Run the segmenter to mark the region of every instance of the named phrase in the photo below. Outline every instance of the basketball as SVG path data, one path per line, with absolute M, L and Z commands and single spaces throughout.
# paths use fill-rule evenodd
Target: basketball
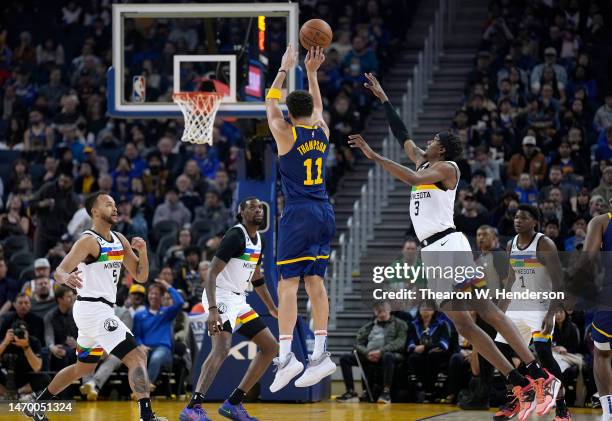
M 324 49 L 328 47 L 332 41 L 333 33 L 329 24 L 323 20 L 319 19 L 311 19 L 303 24 L 300 30 L 299 37 L 301 45 L 306 49 L 309 50 L 313 47 L 318 46 Z

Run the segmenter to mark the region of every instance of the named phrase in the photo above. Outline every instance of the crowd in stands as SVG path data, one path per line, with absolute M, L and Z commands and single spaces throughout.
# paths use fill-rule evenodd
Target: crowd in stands
M 16 367 L 18 384 L 0 374 L 0 396 L 16 391 L 25 396 L 42 388 L 51 373 L 75 361 L 76 329 L 70 313 L 75 294 L 55 284 L 51 274 L 91 221 L 84 207 L 84 198 L 94 191 L 108 192 L 116 201 L 121 219 L 115 229 L 130 238 L 138 235 L 148 241 L 152 277 L 145 288 L 133 284 L 130 276 L 124 276 L 118 292 L 116 314 L 136 332 L 140 344 L 149 354 L 149 376 L 155 380 L 164 366 L 181 359 L 188 370 L 190 366 L 187 313 L 202 311 L 199 303 L 208 267 L 225 229 L 234 223 L 237 170 L 243 151 L 251 146 L 255 125 L 252 121 L 215 120 L 212 145 L 186 145 L 179 141 L 183 128 L 177 119 L 113 119 L 106 115 L 106 71 L 112 63 L 111 1 L 66 1 L 54 2 L 3 2 L 0 23 L 0 281 L 0 315 L 4 315 L 0 331 L 0 367 Z M 352 166 L 353 158 L 346 144 L 346 135 L 361 129 L 372 100 L 363 89 L 363 72 L 379 73 L 393 62 L 411 14 L 406 1 L 377 0 L 332 2 L 309 0 L 300 3 L 300 20 L 316 17 L 329 21 L 336 33 L 319 75 L 334 152 L 327 163 L 330 194 L 334 192 L 339 179 Z M 169 56 L 208 51 L 204 27 L 195 20 L 152 21 L 147 31 L 128 25 L 126 36 L 126 59 L 129 75 L 145 75 L 147 100 L 158 100 L 168 93 Z M 110 356 L 83 385 L 82 394 L 94 399 L 121 363 Z M 271 69 L 277 69 L 286 45 L 284 26 L 270 25 L 266 41 Z M 217 28 L 218 48 L 228 50 L 236 39 L 236 30 L 225 22 Z M 15 339 L 16 322 L 24 321 L 27 327 L 26 339 Z M 274 79 L 274 71 L 264 77 Z

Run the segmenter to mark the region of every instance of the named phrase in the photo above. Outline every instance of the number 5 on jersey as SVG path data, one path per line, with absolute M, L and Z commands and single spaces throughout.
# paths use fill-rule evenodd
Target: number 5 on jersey
M 304 160 L 304 165 L 306 168 L 306 178 L 304 181 L 304 185 L 310 186 L 314 185 L 323 184 L 322 173 L 322 169 L 323 161 L 321 157 L 316 159 L 315 164 L 317 168 L 317 176 L 313 181 L 312 172 L 312 160 L 311 158 Z

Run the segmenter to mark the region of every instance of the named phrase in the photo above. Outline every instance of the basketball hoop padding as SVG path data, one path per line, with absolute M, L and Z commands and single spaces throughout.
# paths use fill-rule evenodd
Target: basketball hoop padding
M 213 128 L 215 117 L 223 97 L 222 93 L 212 92 L 179 92 L 173 94 L 173 100 L 178 105 L 182 112 L 184 117 L 184 131 L 181 140 L 184 142 L 213 145 Z

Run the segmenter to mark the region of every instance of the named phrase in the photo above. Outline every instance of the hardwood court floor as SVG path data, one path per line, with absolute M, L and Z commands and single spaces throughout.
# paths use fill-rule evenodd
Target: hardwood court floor
M 256 416 L 261 421 L 414 421 L 426 419 L 433 421 L 492 421 L 493 411 L 461 411 L 456 406 L 419 404 L 393 404 L 389 405 L 369 404 L 340 404 L 333 402 L 321 402 L 312 404 L 295 404 L 267 403 L 247 404 L 246 406 L 252 416 Z M 87 402 L 77 401 L 72 414 L 48 414 L 50 421 L 65 421 L 69 420 L 88 421 L 119 421 L 138 420 L 138 411 L 135 403 L 122 401 L 118 402 L 103 401 L 99 402 Z M 156 413 L 173 421 L 178 420 L 178 414 L 187 402 L 181 401 L 171 401 L 157 400 L 152 403 Z M 598 421 L 602 412 L 582 409 L 573 409 L 571 418 L 576 421 Z M 208 403 L 204 406 L 212 420 L 227 420 L 216 413 L 220 403 Z M 17 414 L 7 415 L 6 406 L 0 412 L 0 419 L 9 421 L 26 420 L 26 417 Z M 539 418 L 533 416 L 531 420 L 551 421 L 555 415 Z

